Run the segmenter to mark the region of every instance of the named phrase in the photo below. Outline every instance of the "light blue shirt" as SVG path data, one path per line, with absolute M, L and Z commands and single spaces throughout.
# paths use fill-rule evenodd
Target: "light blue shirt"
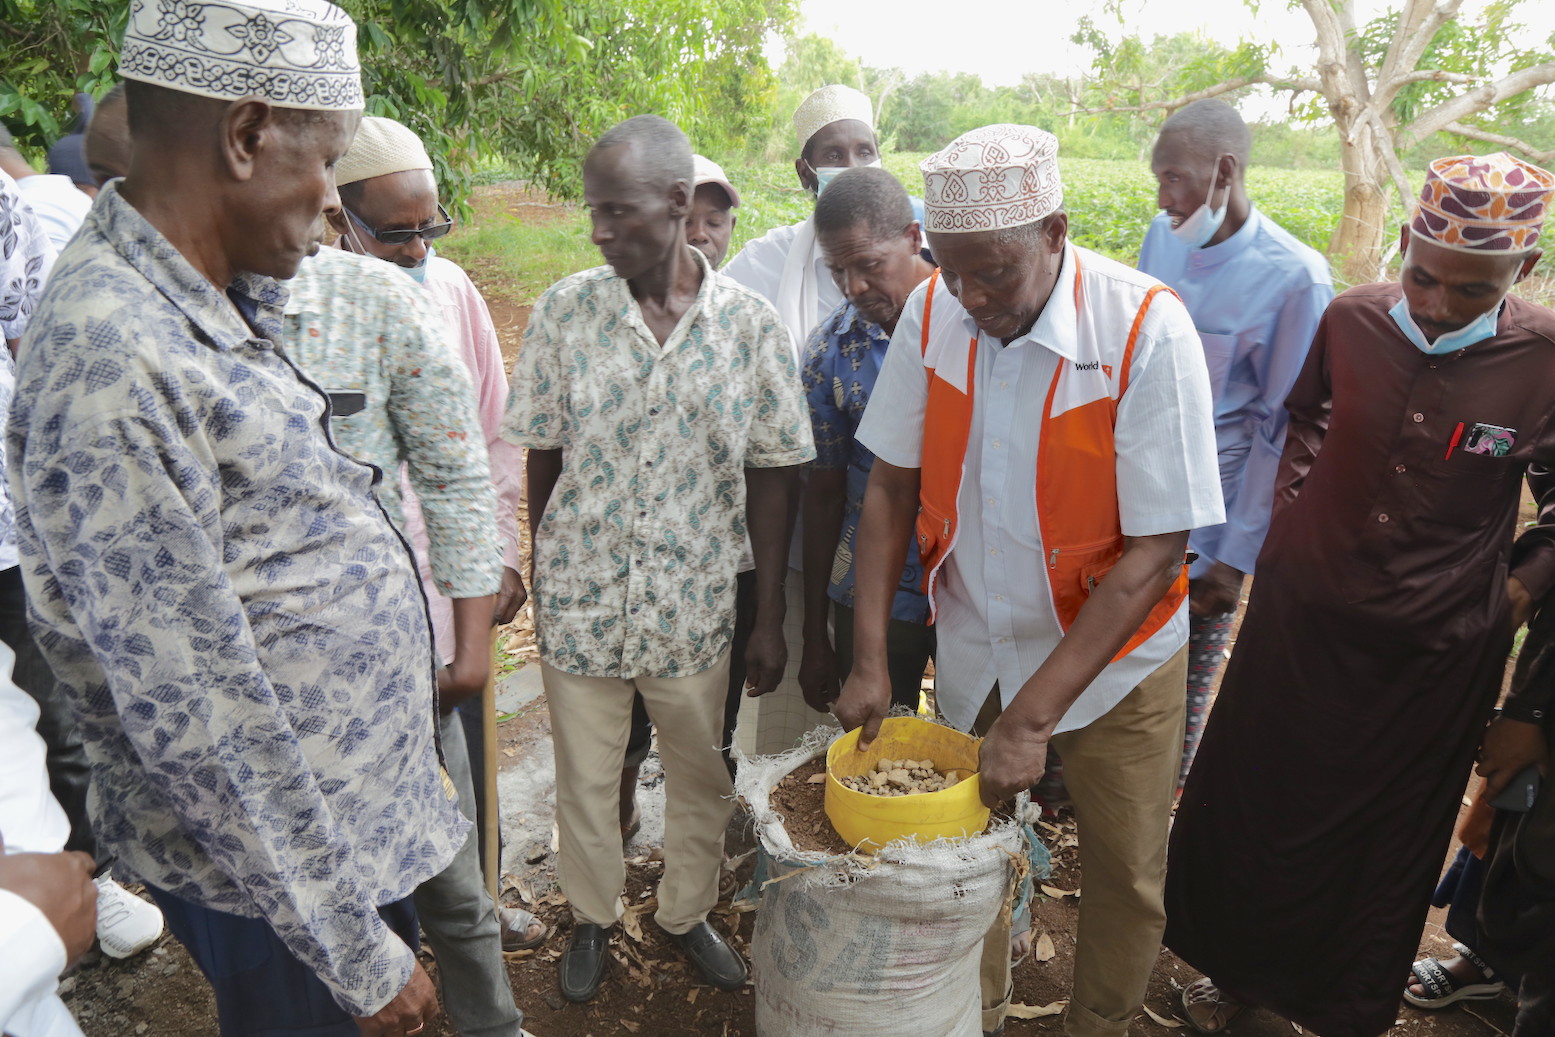
M 1301 370 L 1319 320 L 1334 294 L 1326 259 L 1253 208 L 1243 226 L 1224 243 L 1188 250 L 1170 233 L 1170 217 L 1158 215 L 1147 230 L 1138 269 L 1166 283 L 1182 298 L 1200 335 L 1210 376 L 1219 464 L 1226 515 L 1225 523 L 1193 530 L 1189 546 L 1200 555 L 1189 574 L 1197 578 L 1218 560 L 1251 574 L 1268 528 L 1276 474 L 1288 425 L 1284 401 Z

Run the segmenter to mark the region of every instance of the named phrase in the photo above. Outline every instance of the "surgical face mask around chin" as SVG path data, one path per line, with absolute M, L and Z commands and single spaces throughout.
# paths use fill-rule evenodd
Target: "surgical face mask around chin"
M 417 284 L 424 284 L 430 261 L 435 256 L 435 246 L 427 245 L 426 254 L 423 259 L 418 265 L 411 267 L 400 266 L 399 268 L 412 278 Z
M 1229 200 L 1229 184 L 1226 190 L 1226 200 L 1218 210 L 1211 210 L 1210 201 L 1213 197 L 1218 171 L 1218 155 L 1210 179 L 1210 186 L 1205 202 L 1180 224 L 1171 229 L 1172 234 L 1189 249 L 1196 249 L 1204 246 L 1223 224 Z
M 839 175 L 851 168 L 860 168 L 860 166 L 846 167 L 812 167 L 811 167 L 817 178 L 816 196 L 819 197 L 829 183 Z M 882 166 L 882 161 L 878 158 L 872 162 L 860 164 L 864 167 L 878 168 Z
M 1502 307 L 1501 302 L 1461 328 L 1438 336 L 1434 342 L 1427 341 L 1423 332 L 1414 321 L 1409 311 L 1407 297 L 1402 297 L 1389 311 L 1390 316 L 1401 331 L 1417 349 L 1428 355 L 1448 355 L 1496 335 L 1499 314 Z

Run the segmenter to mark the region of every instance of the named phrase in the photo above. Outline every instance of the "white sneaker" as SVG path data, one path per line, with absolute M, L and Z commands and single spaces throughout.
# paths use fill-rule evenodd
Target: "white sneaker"
M 104 954 L 117 959 L 127 958 L 145 950 L 154 944 L 162 934 L 164 921 L 161 911 L 153 904 L 134 895 L 104 874 L 95 880 L 98 890 L 97 915 L 97 937 Z

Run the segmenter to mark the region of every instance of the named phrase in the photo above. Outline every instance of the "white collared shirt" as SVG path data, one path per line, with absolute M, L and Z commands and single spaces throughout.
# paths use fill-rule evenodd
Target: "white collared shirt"
M 1144 289 L 1155 280 L 1089 251 L 1067 244 L 1056 288 L 1031 331 L 1006 346 L 980 332 L 964 309 L 947 295 L 935 301 L 934 321 L 960 321 L 977 340 L 972 423 L 959 499 L 958 537 L 936 583 L 938 644 L 936 692 L 939 709 L 955 726 L 967 730 L 996 681 L 1005 707 L 1063 637 L 1052 608 L 1036 512 L 1035 487 L 1042 404 L 1059 363 L 1076 361 L 1079 321 L 1126 337 Z M 1149 536 L 1218 523 L 1223 519 L 1208 377 L 1196 333 L 1183 306 L 1164 293 L 1151 306 L 1136 343 L 1129 386 L 1118 408 L 1115 441 L 1120 520 L 1124 536 Z M 906 305 L 857 437 L 882 460 L 899 467 L 920 468 L 928 381 L 920 347 L 925 288 L 920 285 Z M 1101 717 L 1187 642 L 1187 606 L 1129 655 L 1109 665 L 1068 710 L 1055 732 L 1078 729 Z M 1073 284 L 1079 257 L 1085 309 L 1077 313 Z

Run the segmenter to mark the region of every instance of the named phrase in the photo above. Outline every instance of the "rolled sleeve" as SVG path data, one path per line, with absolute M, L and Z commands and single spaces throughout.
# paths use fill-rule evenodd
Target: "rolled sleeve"
M 921 336 L 926 286 L 921 286 L 909 297 L 891 339 L 891 343 L 857 431 L 857 439 L 879 459 L 900 468 L 920 468 L 922 464 L 923 430 L 928 394 L 928 378 L 922 357 Z
M 812 432 L 788 336 L 773 312 L 770 321 L 764 322 L 754 344 L 756 410 L 752 419 L 744 457 L 744 468 L 776 468 L 802 464 L 816 457 Z
M 1210 384 L 1198 337 L 1185 308 L 1174 296 L 1164 293 L 1155 298 L 1141 330 L 1130 373 L 1130 380 L 1118 406 L 1115 434 L 1117 486 L 1122 533 L 1127 536 L 1151 536 L 1218 524 L 1225 518 L 1216 452 Z

